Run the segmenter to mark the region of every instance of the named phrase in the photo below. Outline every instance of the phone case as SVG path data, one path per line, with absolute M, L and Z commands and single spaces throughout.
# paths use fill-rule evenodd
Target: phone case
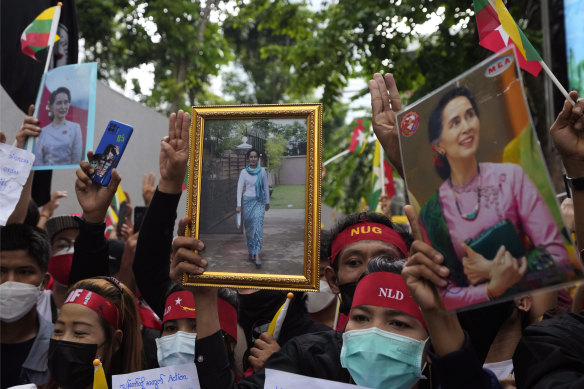
M 111 177 L 111 170 L 117 166 L 133 132 L 133 127 L 113 120 L 109 123 L 90 163 L 94 170 L 92 177 L 92 181 L 105 187 L 109 184 Z

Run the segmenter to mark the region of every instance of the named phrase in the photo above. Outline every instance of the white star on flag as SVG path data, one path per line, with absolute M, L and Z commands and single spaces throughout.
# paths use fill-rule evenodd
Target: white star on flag
M 502 25 L 499 25 L 495 30 L 499 32 L 503 41 L 505 45 L 507 47 L 510 37 L 505 30 L 504 30 Z
M 359 133 L 357 139 L 359 145 L 363 144 L 363 143 L 365 140 L 365 135 L 364 131 L 359 131 Z
M 175 301 L 176 306 L 177 305 L 181 305 L 180 304 L 182 300 L 179 296 Z

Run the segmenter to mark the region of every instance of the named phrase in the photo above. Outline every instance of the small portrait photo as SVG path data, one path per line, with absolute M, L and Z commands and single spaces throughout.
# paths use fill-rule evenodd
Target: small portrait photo
M 206 243 L 205 256 L 209 261 L 209 270 L 225 272 L 302 275 L 304 263 L 307 137 L 306 119 L 294 118 L 262 118 L 234 120 L 206 120 L 204 137 L 201 181 L 200 238 Z
M 116 160 L 119 158 L 120 152 L 120 148 L 118 145 L 108 144 L 102 154 L 94 154 L 94 158 L 90 161 L 90 163 L 94 170 L 94 174 L 92 178 L 95 182 L 103 185 L 105 180 L 109 173 L 115 165 Z
M 513 50 L 509 49 L 494 55 L 442 87 L 404 109 L 397 117 L 400 128 L 400 144 L 407 187 L 411 202 L 418 211 L 420 225 L 426 241 L 444 256 L 444 263 L 450 270 L 449 285 L 439 291 L 447 310 L 487 304 L 538 289 L 555 287 L 582 278 L 581 265 L 563 221 L 558 204 L 531 120 Z
M 32 151 L 35 155 L 34 170 L 41 170 L 78 167 L 80 162 L 86 158 L 86 152 L 93 147 L 93 134 L 94 126 L 97 68 L 95 63 L 62 66 L 49 71 L 43 78 L 37 99 L 35 114 L 39 120 L 41 132 L 37 138 L 29 138 L 28 142 L 32 145 Z

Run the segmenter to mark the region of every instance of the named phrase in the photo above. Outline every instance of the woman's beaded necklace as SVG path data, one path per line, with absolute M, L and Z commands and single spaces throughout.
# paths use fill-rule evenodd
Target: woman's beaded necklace
M 456 207 L 459 214 L 463 219 L 470 221 L 474 220 L 477 218 L 480 207 L 481 195 L 481 182 L 480 167 L 477 163 L 478 177 L 477 203 L 472 211 L 463 215 L 455 192 L 453 186 L 451 177 L 449 177 L 449 183 L 455 202 Z

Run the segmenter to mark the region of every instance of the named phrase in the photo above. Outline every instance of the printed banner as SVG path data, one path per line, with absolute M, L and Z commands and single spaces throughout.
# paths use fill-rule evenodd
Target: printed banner
M 400 128 L 400 144 L 407 187 L 420 205 L 419 221 L 427 241 L 445 257 L 445 265 L 450 269 L 449 285 L 439 291 L 447 309 L 457 309 L 511 298 L 527 291 L 557 286 L 581 278 L 581 266 L 563 222 L 531 120 L 513 50 L 507 49 L 494 55 L 437 90 L 404 109 L 397 117 Z
M 157 389 L 200 389 L 196 366 L 193 362 L 187 364 L 179 365 L 141 371 L 133 373 L 116 375 L 112 375 L 112 389 L 150 388 Z
M 23 187 L 27 180 L 35 158 L 33 154 L 24 150 L 1 143 L 0 144 L 0 226 L 4 226 L 18 203 Z
M 34 153 L 36 157 L 33 170 L 42 170 L 70 168 L 77 168 L 80 161 L 85 160 L 87 151 L 93 148 L 93 141 L 96 95 L 97 63 L 85 63 L 83 64 L 61 66 L 47 72 L 42 80 L 36 102 L 35 117 L 39 118 L 40 134 L 37 138 L 28 137 L 26 149 Z

